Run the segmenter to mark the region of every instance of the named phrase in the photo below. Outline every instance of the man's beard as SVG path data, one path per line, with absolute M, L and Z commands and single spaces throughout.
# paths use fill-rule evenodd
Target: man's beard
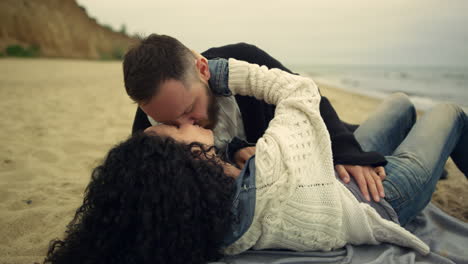
M 207 112 L 208 110 L 208 120 L 200 120 L 199 125 L 207 129 L 211 129 L 211 130 L 215 128 L 218 122 L 219 105 L 218 105 L 216 97 L 212 92 L 208 84 L 204 83 L 204 86 L 206 90 L 208 98 L 209 98 L 208 107 Z

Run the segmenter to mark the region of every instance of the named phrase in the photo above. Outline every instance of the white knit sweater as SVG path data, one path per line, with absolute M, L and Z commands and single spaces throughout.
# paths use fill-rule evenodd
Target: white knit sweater
M 237 241 L 226 249 L 226 254 L 237 254 L 252 247 L 256 249 L 277 248 L 289 249 L 298 251 L 315 250 L 327 251 L 342 247 L 347 243 L 356 244 L 377 244 L 381 242 L 388 242 L 412 248 L 423 254 L 429 253 L 429 247 L 415 236 L 397 224 L 384 219 L 372 208 L 366 204 L 358 202 L 351 192 L 335 178 L 330 137 L 319 111 L 320 94 L 316 85 L 311 79 L 286 73 L 277 69 L 269 70 L 265 67 L 229 59 L 229 87 L 234 94 L 253 96 L 276 106 L 275 116 L 265 133 L 258 141 L 256 147 L 256 202 L 253 223 L 245 234 Z

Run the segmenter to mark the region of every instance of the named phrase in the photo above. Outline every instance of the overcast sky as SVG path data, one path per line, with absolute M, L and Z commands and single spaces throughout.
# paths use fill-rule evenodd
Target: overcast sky
M 240 42 L 246 42 L 255 44 L 286 64 L 360 64 L 425 65 L 461 65 L 468 66 L 468 0 L 287 0 L 169 0 L 165 1 L 153 0 L 77 0 L 78 3 L 86 8 L 89 15 L 96 18 L 101 24 L 108 24 L 117 30 L 124 23 L 129 33 L 139 33 L 145 35 L 152 33 L 167 34 L 177 38 L 189 47 L 201 52 L 210 47 Z

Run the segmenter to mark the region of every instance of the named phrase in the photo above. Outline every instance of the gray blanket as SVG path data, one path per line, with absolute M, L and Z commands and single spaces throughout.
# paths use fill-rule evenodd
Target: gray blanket
M 249 250 L 239 255 L 226 257 L 222 261 L 213 263 L 234 264 L 248 264 L 273 263 L 277 264 L 328 263 L 346 264 L 350 263 L 363 264 L 387 264 L 416 263 L 459 264 L 468 263 L 468 223 L 463 222 L 448 215 L 430 203 L 421 214 L 413 221 L 406 226 L 407 229 L 416 235 L 429 245 L 431 249 L 431 253 L 427 256 L 423 256 L 409 249 L 386 243 L 375 246 L 356 246 L 348 245 L 344 248 L 329 252 L 298 252 L 275 250 L 265 250 L 259 251 Z

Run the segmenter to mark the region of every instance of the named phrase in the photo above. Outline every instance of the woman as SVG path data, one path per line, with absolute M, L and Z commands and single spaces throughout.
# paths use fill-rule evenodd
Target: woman
M 382 152 L 389 154 L 384 184 L 387 201 L 395 211 L 398 219 L 387 218 L 372 206 L 359 200 L 335 175 L 331 152 L 330 139 L 318 109 L 320 98 L 317 87 L 312 80 L 277 70 L 271 70 L 231 59 L 229 63 L 229 86 L 233 93 L 254 96 L 277 106 L 275 116 L 264 135 L 257 143 L 255 156 L 249 160 L 241 172 L 231 165 L 220 160 L 209 146 L 213 144 L 211 131 L 195 126 L 172 127 L 162 126 L 150 129 L 148 135 L 135 136 L 111 150 L 104 163 L 95 170 L 84 201 L 69 227 L 65 241 L 56 241 L 51 245 L 46 263 L 201 263 L 218 258 L 220 253 L 235 254 L 250 249 L 281 248 L 295 250 L 329 250 L 341 247 L 347 243 L 358 244 L 374 244 L 388 242 L 412 248 L 423 254 L 430 252 L 428 246 L 397 224 L 398 220 L 403 225 L 418 213 L 428 203 L 436 182 L 449 155 L 467 176 L 468 118 L 464 112 L 452 105 L 443 105 L 425 114 L 405 136 L 412 122 L 399 134 L 389 138 L 399 138 L 380 145 Z M 381 133 L 394 133 L 389 129 L 374 128 L 371 123 L 363 124 L 359 129 Z

